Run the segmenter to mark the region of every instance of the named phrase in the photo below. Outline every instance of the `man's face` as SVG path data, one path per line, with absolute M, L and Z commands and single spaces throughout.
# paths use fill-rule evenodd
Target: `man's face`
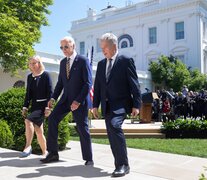
M 73 54 L 74 50 L 74 44 L 73 46 L 72 42 L 68 42 L 67 40 L 64 40 L 60 42 L 61 47 L 60 45 L 60 47 L 66 57 L 69 57 Z
M 106 58 L 108 59 L 112 58 L 115 54 L 117 50 L 116 45 L 114 44 L 112 44 L 107 41 L 103 40 L 100 45 L 103 53 Z

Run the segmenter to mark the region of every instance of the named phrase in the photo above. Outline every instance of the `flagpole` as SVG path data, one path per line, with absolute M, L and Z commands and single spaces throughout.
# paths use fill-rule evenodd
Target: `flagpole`
M 90 63 L 92 74 L 92 78 L 93 76 L 93 58 L 94 48 L 92 45 L 91 52 L 90 54 L 88 51 L 88 56 Z M 92 86 L 90 90 L 90 96 L 91 102 L 91 106 L 93 106 L 93 83 Z M 89 128 L 92 128 L 92 123 L 91 123 L 93 115 L 90 109 L 89 112 L 91 116 L 89 116 L 88 120 L 89 118 Z

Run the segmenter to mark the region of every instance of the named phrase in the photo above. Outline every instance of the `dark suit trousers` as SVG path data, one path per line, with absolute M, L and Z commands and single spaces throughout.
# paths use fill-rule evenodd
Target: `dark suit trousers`
M 82 153 L 83 160 L 92 160 L 92 151 L 91 140 L 88 125 L 88 110 L 86 106 L 84 106 L 80 105 L 78 109 L 72 112 L 73 113 L 73 117 L 76 123 L 78 132 L 80 137 L 80 141 Z M 70 112 L 70 106 L 68 102 L 65 102 L 60 104 L 58 103 L 55 107 L 48 119 L 48 128 L 47 147 L 49 152 L 57 152 L 58 150 L 58 125 L 63 118 Z
M 126 116 L 126 113 L 118 110 L 114 112 L 112 112 L 108 103 L 107 102 L 106 109 L 106 113 L 105 120 L 107 131 L 108 136 L 111 148 L 115 161 L 115 167 L 117 167 L 123 165 L 128 165 L 128 161 L 126 144 L 125 137 L 123 131 L 121 127 Z

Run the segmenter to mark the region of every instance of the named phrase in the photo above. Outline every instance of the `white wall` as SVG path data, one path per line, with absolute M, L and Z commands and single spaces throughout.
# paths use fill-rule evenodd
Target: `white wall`
M 0 69 L 0 92 L 4 92 L 8 90 L 13 87 L 14 83 L 19 80 L 25 81 L 25 73 L 23 72 L 20 73 L 20 77 L 11 77 L 11 74 L 9 73 L 4 73 L 2 69 Z

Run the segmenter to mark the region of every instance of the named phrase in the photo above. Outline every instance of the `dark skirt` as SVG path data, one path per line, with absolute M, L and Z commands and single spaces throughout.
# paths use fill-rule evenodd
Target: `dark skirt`
M 32 122 L 36 125 L 40 127 L 42 124 L 44 120 L 44 111 L 42 110 L 33 110 L 31 114 L 27 116 L 27 119 Z

